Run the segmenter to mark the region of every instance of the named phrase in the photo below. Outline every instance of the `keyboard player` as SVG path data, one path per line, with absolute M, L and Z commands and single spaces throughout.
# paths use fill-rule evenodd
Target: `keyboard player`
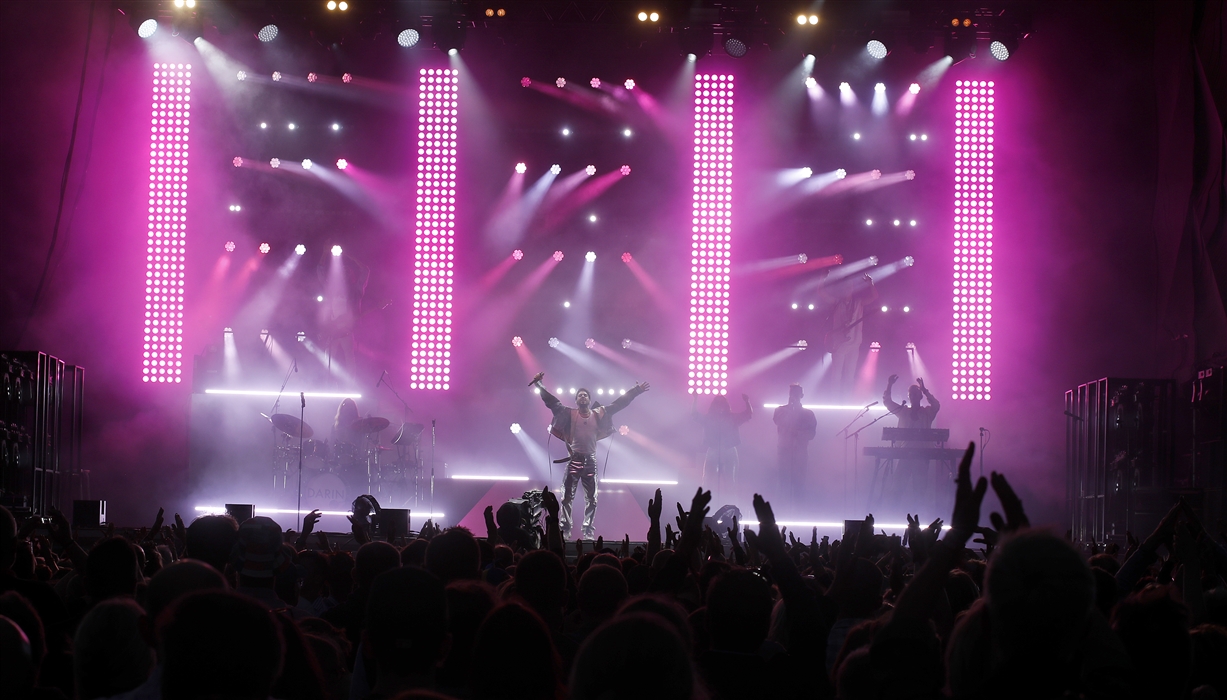
M 931 429 L 941 404 L 927 388 L 922 378 L 916 378 L 916 384 L 909 386 L 907 402 L 902 404 L 894 402 L 891 391 L 899 376 L 894 374 L 889 377 L 887 386 L 883 394 L 883 405 L 898 418 L 897 428 L 916 429 Z M 929 460 L 904 459 L 899 460 L 893 486 L 887 493 L 893 492 L 893 499 L 888 496 L 887 500 L 901 500 L 909 493 L 909 499 L 915 499 L 914 503 L 894 503 L 909 509 L 918 508 L 922 503 L 927 506 L 933 502 L 934 491 L 929 481 Z M 904 442 L 903 447 L 922 447 L 933 446 L 928 443 L 909 442 Z M 921 405 L 922 398 L 927 401 L 927 405 Z

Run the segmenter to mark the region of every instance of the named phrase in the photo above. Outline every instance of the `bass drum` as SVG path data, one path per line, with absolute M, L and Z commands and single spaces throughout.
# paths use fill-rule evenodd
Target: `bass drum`
M 349 484 L 336 473 L 328 472 L 322 472 L 305 479 L 303 486 L 303 510 L 342 511 L 350 511 L 353 499 L 362 494 L 354 484 Z

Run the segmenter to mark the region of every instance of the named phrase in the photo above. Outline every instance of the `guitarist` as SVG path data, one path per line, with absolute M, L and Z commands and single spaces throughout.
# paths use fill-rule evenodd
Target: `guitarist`
M 855 384 L 857 366 L 863 339 L 863 323 L 865 319 L 865 307 L 877 299 L 878 295 L 871 276 L 867 274 L 862 277 L 867 286 L 861 286 L 854 283 L 843 296 L 834 299 L 830 320 L 830 330 L 825 339 L 824 348 L 833 355 L 829 371 L 840 395 L 845 396 L 851 392 Z

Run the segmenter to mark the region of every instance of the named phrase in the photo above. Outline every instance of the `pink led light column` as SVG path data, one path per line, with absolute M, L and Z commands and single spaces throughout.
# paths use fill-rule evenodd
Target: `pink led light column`
M 420 69 L 417 198 L 417 216 L 415 240 L 414 288 L 410 386 L 415 389 L 448 390 L 450 386 L 450 364 L 455 211 L 458 69 Z
M 694 92 L 695 104 L 691 290 L 688 391 L 700 394 L 726 394 L 727 388 L 731 230 L 732 157 L 733 145 L 733 75 L 695 75 Z
M 188 158 L 191 64 L 154 63 L 153 70 L 146 287 L 142 378 L 144 382 L 179 383 L 182 379 L 182 358 Z
M 953 303 L 952 390 L 953 398 L 963 400 L 990 400 L 991 381 L 993 186 L 994 83 L 990 81 L 956 81 Z

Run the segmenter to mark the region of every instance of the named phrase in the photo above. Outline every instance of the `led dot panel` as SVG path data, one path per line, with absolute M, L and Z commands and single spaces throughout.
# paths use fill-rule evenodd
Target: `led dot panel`
M 456 150 L 458 87 L 458 69 L 420 69 L 416 242 L 415 253 L 411 371 L 410 386 L 415 389 L 448 390 L 450 386 L 450 372 L 456 176 Z
M 695 118 L 694 137 L 694 165 L 692 207 L 692 251 L 688 378 L 689 393 L 725 394 L 727 389 L 731 223 L 734 82 L 732 75 L 701 74 L 695 76 L 694 91 Z
M 956 81 L 953 301 L 952 397 L 959 400 L 990 400 L 991 378 L 993 191 L 994 81 Z
M 154 63 L 152 74 L 153 81 L 149 173 L 148 230 L 142 381 L 164 383 L 180 383 L 182 378 L 183 325 L 188 163 L 191 64 Z

